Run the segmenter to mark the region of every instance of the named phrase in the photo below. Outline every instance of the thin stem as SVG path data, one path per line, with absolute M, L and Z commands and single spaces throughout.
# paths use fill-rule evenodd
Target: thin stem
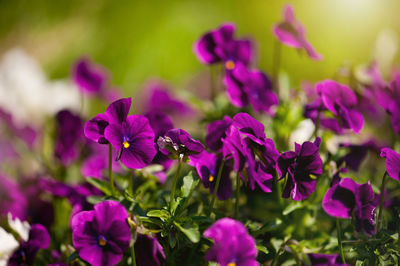
M 379 211 L 377 221 L 376 229 L 377 231 L 381 229 L 380 228 L 382 224 L 383 207 L 384 203 L 384 198 L 385 186 L 387 173 L 386 170 L 383 176 L 380 191 L 380 200 Z
M 214 205 L 216 198 L 217 192 L 219 188 L 220 180 L 221 180 L 222 172 L 225 161 L 225 159 L 223 159 L 220 164 L 217 176 L 216 185 L 215 183 L 214 191 L 211 202 L 210 207 L 211 205 L 211 211 L 214 207 Z
M 279 183 L 279 180 L 277 171 L 275 169 L 274 175 L 273 173 L 273 178 L 275 186 L 275 190 L 277 194 L 276 196 L 280 205 L 281 208 L 283 208 L 283 204 L 282 191 L 281 187 Z M 287 180 L 285 177 L 285 187 L 286 185 L 286 180 Z
M 346 263 L 345 259 L 342 245 L 341 230 L 339 218 L 336 218 L 336 224 L 338 243 L 339 250 L 342 261 L 342 263 L 346 264 Z
M 239 205 L 240 189 L 240 174 L 238 171 L 236 178 L 236 194 L 235 205 L 234 218 L 237 219 L 239 211 Z
M 135 266 L 137 265 L 136 262 L 135 249 L 134 244 L 135 246 L 135 242 L 133 242 L 131 248 L 131 253 L 132 265 Z M 132 238 L 134 235 L 134 233 L 132 233 Z
M 321 107 L 320 105 L 318 109 L 315 125 L 315 128 L 312 135 L 311 136 L 310 141 L 312 137 L 317 138 L 318 134 L 318 131 L 320 123 Z
M 177 183 L 182 166 L 182 160 L 180 157 L 178 160 L 178 167 L 175 173 L 171 190 L 170 199 L 170 210 L 174 204 L 173 204 L 175 200 L 175 192 Z
M 133 178 L 135 174 L 134 175 L 134 170 L 132 173 L 132 176 L 128 176 L 128 192 L 132 194 L 133 195 L 134 195 L 133 186 Z
M 112 146 L 113 145 L 109 144 L 109 179 L 111 190 L 112 195 L 114 196 L 115 195 L 114 191 L 115 192 L 113 176 L 112 167 Z

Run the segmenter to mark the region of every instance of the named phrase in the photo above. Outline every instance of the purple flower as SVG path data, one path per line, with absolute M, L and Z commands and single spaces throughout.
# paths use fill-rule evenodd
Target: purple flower
M 288 174 L 286 185 L 281 197 L 288 198 L 290 195 L 293 200 L 302 200 L 308 197 L 312 193 L 314 192 L 316 185 L 316 178 L 322 174 L 322 161 L 319 152 L 319 148 L 321 141 L 319 137 L 313 143 L 308 141 L 303 143 L 302 145 L 295 143 L 295 151 L 284 152 L 278 159 L 278 167 L 282 177 Z
M 203 35 L 194 45 L 194 53 L 201 62 L 205 64 L 212 64 L 222 62 L 227 70 L 231 70 L 235 68 L 236 63 L 240 62 L 246 65 L 248 65 L 252 58 L 253 54 L 251 41 L 244 39 L 237 40 L 233 37 L 235 30 L 235 26 L 230 23 L 225 23 L 218 28 Z
M 87 58 L 81 58 L 76 64 L 74 68 L 72 73 L 73 79 L 75 83 L 78 87 L 82 93 L 93 94 L 99 94 L 102 90 L 106 88 L 108 79 L 106 72 L 99 66 L 94 64 Z
M 29 237 L 27 241 L 21 239 L 19 248 L 15 251 L 9 260 L 8 265 L 12 266 L 25 265 L 33 265 L 36 255 L 39 250 L 48 248 L 50 244 L 50 236 L 47 230 L 43 225 L 39 224 L 34 224 L 30 229 L 29 233 Z
M 385 88 L 378 90 L 377 95 L 377 101 L 382 106 L 391 117 L 392 126 L 396 134 L 400 134 L 400 104 L 399 106 L 400 100 L 400 73 L 397 73 L 387 89 Z
M 398 181 L 400 181 L 400 154 L 389 148 L 383 148 L 381 151 L 381 157 L 386 158 L 386 169 L 388 176 Z
M 345 147 L 349 149 L 349 152 L 338 160 L 337 164 L 340 165 L 344 162 L 346 163 L 346 167 L 354 171 L 358 171 L 359 168 L 361 164 L 367 155 L 368 151 L 370 150 L 376 152 L 377 155 L 380 149 L 380 148 L 373 139 L 360 144 L 353 144 L 347 143 L 339 145 L 342 147 Z
M 156 237 L 138 233 L 135 245 L 135 249 L 136 261 L 138 266 L 158 266 L 163 265 L 166 258 L 163 248 L 158 241 Z
M 185 161 L 187 156 L 201 153 L 204 149 L 203 145 L 200 141 L 192 139 L 188 133 L 182 129 L 172 129 L 166 132 L 165 137 L 159 137 L 157 142 L 160 152 L 174 159 L 181 158 Z
M 214 121 L 208 124 L 207 129 L 207 135 L 205 139 L 206 144 L 208 148 L 214 151 L 221 151 L 222 147 L 222 140 L 226 135 L 226 131 L 232 123 L 233 121 L 229 116 L 225 116 L 223 120 L 220 120 Z
M 154 141 L 154 133 L 147 118 L 141 115 L 130 115 L 121 124 L 117 123 L 112 123 L 107 126 L 104 132 L 105 137 L 113 146 L 119 154 L 116 160 L 120 160 L 124 165 L 130 168 L 136 169 L 145 167 L 151 163 L 157 151 L 156 152 Z
M 214 193 L 218 172 L 222 162 L 222 158 L 214 154 L 204 151 L 197 155 L 191 156 L 189 164 L 195 167 L 200 177 L 205 188 L 209 188 L 211 193 Z M 225 200 L 230 198 L 232 194 L 232 184 L 230 178 L 231 167 L 228 166 L 228 164 L 224 164 L 221 174 L 221 178 L 217 193 L 218 199 L 221 200 Z
M 224 83 L 227 89 L 227 93 L 231 103 L 235 106 L 240 107 L 244 107 L 249 104 L 258 112 L 265 112 L 271 115 L 273 114 L 271 107 L 278 104 L 278 98 L 272 89 L 272 83 L 266 75 L 260 71 L 256 70 L 248 70 L 245 65 L 238 63 L 232 71 L 227 71 L 224 78 Z
M 99 114 L 90 120 L 85 123 L 84 133 L 87 138 L 92 140 L 101 144 L 107 144 L 108 142 L 104 136 L 104 132 L 106 128 L 109 124 L 117 124 L 121 125 L 126 119 L 128 115 L 131 104 L 131 98 L 124 98 L 113 102 L 109 105 L 104 114 Z
M 307 254 L 308 258 L 310 259 L 311 265 L 316 266 L 324 266 L 328 265 L 330 266 L 349 265 L 347 264 L 343 264 L 341 259 L 339 255 L 337 254 L 325 254 L 309 253 L 311 254 Z
M 268 193 L 272 192 L 273 180 L 273 171 L 275 171 L 275 168 L 272 169 L 267 166 L 261 162 L 256 160 L 252 155 L 248 154 L 246 158 L 247 158 L 246 174 L 247 174 L 249 184 L 251 189 L 254 190 L 256 182 L 257 184 L 263 191 Z
M 336 184 L 331 187 L 327 192 L 322 202 L 322 206 L 326 213 L 334 217 L 347 219 L 351 218 L 353 213 L 355 214 L 357 231 L 361 231 L 362 228 L 367 234 L 371 235 L 375 233 L 375 210 L 376 206 L 374 201 L 375 195 L 369 182 L 365 184 L 359 184 L 348 178 L 343 178 Z
M 231 125 L 226 132 L 226 136 L 223 140 L 223 147 L 222 149 L 223 157 L 227 160 L 233 159 L 233 169 L 236 173 L 242 171 L 245 165 L 246 161 L 248 152 L 247 150 L 248 148 L 245 142 L 242 138 L 238 129 L 233 125 Z
M 311 44 L 306 40 L 305 31 L 302 24 L 295 18 L 294 11 L 293 7 L 287 3 L 283 11 L 283 21 L 274 26 L 273 31 L 274 34 L 280 42 L 290 47 L 304 49 L 307 53 L 310 58 L 317 61 L 322 59 L 322 56 L 316 52 Z
M 13 218 L 18 218 L 25 221 L 26 216 L 26 212 L 28 204 L 24 194 L 20 187 L 14 180 L 1 175 L 0 176 L 0 217 L 6 217 L 8 213 L 11 213 Z
M 68 110 L 63 110 L 58 112 L 56 116 L 56 122 L 57 134 L 55 146 L 55 157 L 59 159 L 63 165 L 68 165 L 78 158 L 79 154 L 79 145 L 83 138 L 83 128 L 82 121 L 79 115 L 74 114 Z
M 343 134 L 343 131 L 339 123 L 336 118 L 332 117 L 329 117 L 329 115 L 325 115 L 325 111 L 329 110 L 323 105 L 322 99 L 318 98 L 311 103 L 306 105 L 303 113 L 305 117 L 311 119 L 315 124 L 317 120 L 317 117 L 319 121 L 319 125 L 323 128 L 329 129 L 338 134 Z
M 254 238 L 249 235 L 244 225 L 238 221 L 228 218 L 222 218 L 217 221 L 204 232 L 204 237 L 214 239 L 214 244 L 208 251 L 205 257 L 205 261 L 211 261 L 216 262 L 223 266 L 228 266 L 232 265 L 241 266 L 252 266 L 258 265 L 256 259 L 257 253 L 256 244 Z
M 354 132 L 359 133 L 363 126 L 364 120 L 362 114 L 356 109 L 357 103 L 357 98 L 355 94 L 351 89 L 344 85 L 338 83 L 332 80 L 326 80 L 321 82 L 316 85 L 316 91 L 320 96 L 324 107 L 335 115 L 341 128 L 348 129 L 352 129 Z
M 126 220 L 129 216 L 129 214 L 123 205 L 116 201 L 104 201 L 95 205 L 94 210 L 81 212 L 73 216 L 71 224 L 73 240 L 73 244 L 82 259 L 95 266 L 115 265 L 122 259 L 124 251 L 128 249 L 130 243 L 131 235 L 129 226 Z

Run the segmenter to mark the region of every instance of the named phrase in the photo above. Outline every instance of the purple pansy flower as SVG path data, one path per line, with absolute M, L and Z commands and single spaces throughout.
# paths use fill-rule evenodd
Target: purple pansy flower
M 103 114 L 99 114 L 85 123 L 84 133 L 87 138 L 92 140 L 101 144 L 107 144 L 108 142 L 104 136 L 104 132 L 106 128 L 109 124 L 113 124 L 113 123 L 121 125 L 126 119 L 128 115 L 131 105 L 131 98 L 125 98 L 117 100 L 111 103 Z
M 222 153 L 224 158 L 227 160 L 233 159 L 233 170 L 236 172 L 240 172 L 244 168 L 246 161 L 246 155 L 248 154 L 247 147 L 245 142 L 242 138 L 238 129 L 233 125 L 231 125 L 226 132 L 226 135 L 223 141 Z
M 226 135 L 226 131 L 232 123 L 233 121 L 229 116 L 225 116 L 224 119 L 220 120 L 214 121 L 208 124 L 207 129 L 207 135 L 205 139 L 206 144 L 208 148 L 214 151 L 221 151 L 222 147 L 222 140 Z
M 208 153 L 207 151 L 203 151 L 203 152 L 197 155 L 191 156 L 189 164 L 195 167 L 200 177 L 205 188 L 209 188 L 211 193 L 214 193 L 214 189 L 216 184 L 218 172 L 222 162 L 222 158 L 212 153 Z M 230 198 L 232 194 L 232 184 L 230 178 L 231 167 L 228 166 L 228 164 L 224 164 L 221 174 L 221 178 L 217 193 L 218 199 L 221 200 L 225 200 Z
M 62 110 L 56 114 L 56 120 L 57 134 L 55 146 L 55 157 L 59 159 L 63 165 L 68 165 L 78 158 L 79 154 L 79 145 L 83 138 L 83 126 L 82 121 L 79 115 L 74 114 L 68 110 Z
M 33 224 L 29 231 L 29 237 L 27 241 L 21 239 L 19 248 L 15 251 L 9 260 L 8 265 L 12 266 L 25 265 L 34 265 L 34 262 L 37 252 L 42 249 L 47 249 L 50 244 L 50 236 L 47 230 L 43 225 L 39 224 Z
M 288 3 L 283 10 L 283 21 L 274 26 L 273 32 L 277 39 L 282 43 L 290 47 L 304 49 L 307 53 L 310 58 L 317 61 L 322 59 L 322 56 L 316 52 L 312 45 L 306 40 L 306 33 L 304 28 L 302 24 L 295 18 L 294 11 L 293 7 Z
M 230 70 L 234 69 L 237 62 L 240 62 L 246 65 L 250 64 L 253 54 L 251 41 L 244 39 L 240 39 L 238 40 L 234 39 L 235 26 L 230 23 L 225 23 L 218 28 L 203 35 L 194 45 L 194 53 L 201 62 L 205 64 L 212 64 L 222 62 L 224 62 L 225 69 Z
M 381 151 L 381 157 L 386 158 L 386 170 L 388 175 L 393 179 L 400 181 L 400 154 L 389 148 L 383 148 Z
M 22 220 L 26 219 L 26 212 L 28 204 L 25 196 L 23 192 L 19 186 L 14 180 L 4 176 L 0 174 L 0 217 L 6 217 L 10 212 L 13 218 L 18 218 Z
M 231 103 L 235 106 L 240 107 L 244 107 L 249 104 L 258 112 L 265 112 L 271 115 L 273 114 L 271 107 L 278 104 L 279 101 L 277 96 L 272 89 L 272 83 L 266 75 L 260 71 L 256 70 L 248 70 L 245 65 L 238 63 L 232 71 L 227 71 L 224 78 L 224 83 L 227 89 L 227 93 Z
M 375 233 L 375 210 L 376 206 L 374 201 L 375 195 L 369 182 L 364 184 L 359 184 L 349 178 L 343 178 L 336 184 L 331 187 L 326 193 L 322 202 L 322 206 L 326 213 L 334 217 L 348 219 L 352 217 L 353 213 L 355 214 L 357 231 L 361 231 L 362 228 L 367 234 L 371 235 Z
M 341 258 L 338 254 L 323 254 L 311 253 L 307 255 L 311 263 L 311 265 L 316 266 L 325 266 L 327 265 L 332 266 L 349 265 L 347 264 L 343 264 Z
M 162 266 L 166 258 L 163 248 L 158 241 L 156 237 L 138 233 L 135 244 L 135 249 L 136 261 L 138 266 Z
M 166 132 L 165 137 L 159 137 L 157 142 L 160 152 L 174 159 L 179 158 L 186 160 L 187 156 L 201 153 L 204 149 L 203 145 L 200 141 L 192 139 L 188 133 L 182 129 L 172 129 Z
M 391 117 L 392 126 L 396 134 L 400 134 L 400 77 L 400 73 L 396 73 L 395 77 L 388 87 L 377 91 L 377 100 L 380 106 L 384 108 Z
M 108 78 L 106 73 L 100 66 L 96 65 L 87 58 L 81 58 L 76 64 L 74 68 L 72 73 L 73 79 L 75 83 L 78 87 L 82 93 L 93 94 L 99 94 L 107 86 Z
M 340 165 L 344 162 L 346 163 L 346 167 L 354 171 L 358 171 L 359 168 L 361 164 L 367 155 L 368 151 L 374 151 L 377 155 L 380 149 L 380 148 L 377 143 L 373 140 L 372 139 L 360 144 L 354 144 L 346 143 L 339 145 L 342 147 L 348 148 L 349 152 L 343 156 L 338 160 L 337 164 Z
M 117 123 L 110 123 L 106 128 L 104 132 L 105 137 L 113 146 L 119 154 L 116 160 L 120 160 L 124 165 L 130 168 L 136 169 L 145 167 L 151 163 L 157 151 L 156 152 L 154 141 L 154 132 L 151 127 L 149 121 L 145 116 L 139 115 L 130 115 L 121 124 Z
M 279 176 L 283 177 L 288 174 L 286 185 L 282 194 L 282 197 L 287 198 L 291 197 L 294 200 L 302 200 L 308 197 L 312 193 L 314 192 L 316 185 L 316 178 L 322 174 L 322 161 L 319 152 L 319 148 L 321 141 L 319 137 L 313 142 L 306 141 L 301 145 L 295 143 L 295 151 L 284 152 L 278 159 L 278 167 L 281 175 Z
M 130 244 L 131 234 L 129 226 L 126 220 L 130 215 L 123 205 L 116 201 L 104 201 L 95 205 L 93 211 L 83 211 L 73 216 L 71 224 L 73 240 L 73 244 L 82 259 L 95 266 L 115 265 L 122 259 L 124 251 L 128 249 Z
M 256 244 L 254 238 L 248 234 L 247 230 L 243 224 L 230 218 L 222 218 L 217 221 L 204 232 L 204 237 L 214 239 L 214 244 L 208 251 L 205 257 L 205 261 L 211 261 L 216 262 L 223 266 L 229 266 L 233 265 L 240 266 L 254 266 L 258 265 L 256 260 L 257 254 Z

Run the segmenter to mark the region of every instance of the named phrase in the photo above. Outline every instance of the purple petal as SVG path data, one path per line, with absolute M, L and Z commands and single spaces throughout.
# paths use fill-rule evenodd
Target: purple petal
M 109 105 L 104 114 L 108 117 L 107 121 L 111 124 L 115 123 L 116 124 L 122 124 L 126 119 L 128 115 L 131 105 L 131 98 L 125 98 L 115 101 Z
M 381 157 L 387 158 L 386 159 L 386 170 L 389 176 L 394 179 L 398 181 L 400 181 L 400 154 L 389 148 L 383 148 L 381 151 Z

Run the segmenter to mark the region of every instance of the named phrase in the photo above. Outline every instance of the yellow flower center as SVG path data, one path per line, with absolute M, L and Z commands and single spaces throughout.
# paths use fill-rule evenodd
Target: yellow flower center
M 209 177 L 209 182 L 213 182 L 214 181 L 214 177 L 215 176 L 211 175 Z
M 229 60 L 225 62 L 225 68 L 229 70 L 233 70 L 235 67 L 235 62 L 231 60 Z M 231 266 L 230 264 L 229 266 Z
M 98 244 L 103 247 L 107 244 L 107 241 L 106 240 L 102 235 L 99 239 Z
M 236 263 L 234 262 L 230 262 L 230 264 L 229 262 L 227 266 L 236 266 Z
M 123 143 L 124 148 L 129 148 L 130 144 L 126 139 Z

